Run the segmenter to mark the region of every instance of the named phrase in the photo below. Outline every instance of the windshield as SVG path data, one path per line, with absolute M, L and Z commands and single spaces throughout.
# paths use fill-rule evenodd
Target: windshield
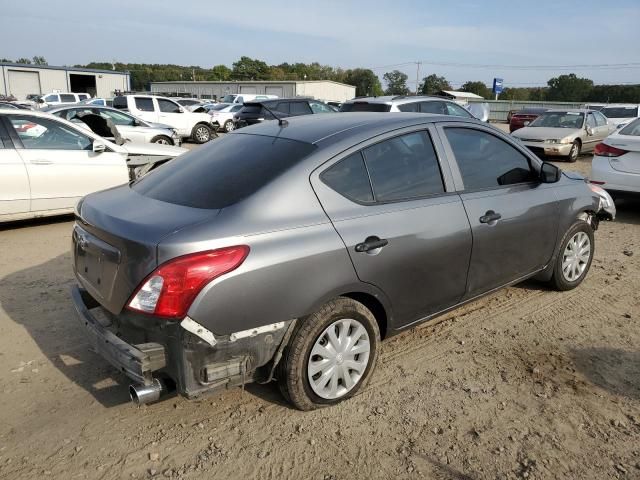
M 341 106 L 340 111 L 343 112 L 389 112 L 391 109 L 391 105 L 380 103 L 356 102 L 351 103 L 346 103 Z
M 247 134 L 231 134 L 171 160 L 161 168 L 152 171 L 132 185 L 132 189 L 142 195 L 161 201 L 190 207 L 208 209 L 219 209 L 232 205 L 254 193 L 301 160 L 316 148 L 314 145 L 289 139 Z
M 638 107 L 606 107 L 599 111 L 603 114 L 609 118 L 633 118 L 638 117 Z
M 539 117 L 529 124 L 529 127 L 539 127 L 562 128 L 578 129 L 582 128 L 584 121 L 584 113 L 578 112 L 548 112 L 539 116 Z
M 619 131 L 619 134 L 625 135 L 636 136 L 640 136 L 640 119 L 636 119 L 627 125 Z
M 225 95 L 222 100 L 223 103 L 233 103 L 235 99 L 238 95 L 234 95 Z

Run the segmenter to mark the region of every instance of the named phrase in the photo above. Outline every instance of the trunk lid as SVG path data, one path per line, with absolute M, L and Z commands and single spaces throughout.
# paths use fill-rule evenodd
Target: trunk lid
M 616 133 L 607 138 L 605 143 L 611 146 L 627 151 L 628 152 L 618 157 L 609 158 L 609 163 L 614 170 L 627 173 L 640 174 L 640 136 L 630 135 L 621 135 L 620 133 Z
M 89 195 L 82 201 L 72 236 L 73 267 L 78 280 L 101 305 L 114 314 L 119 314 L 138 285 L 157 267 L 157 246 L 163 238 L 188 226 L 214 218 L 220 210 L 199 209 L 164 202 L 140 195 L 127 185 Z

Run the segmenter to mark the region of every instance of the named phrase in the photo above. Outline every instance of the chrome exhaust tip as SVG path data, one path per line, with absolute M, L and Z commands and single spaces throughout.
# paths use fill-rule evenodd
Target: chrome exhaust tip
M 155 377 L 150 385 L 145 385 L 133 384 L 129 386 L 129 393 L 131 401 L 138 406 L 145 404 L 154 402 L 159 400 L 162 395 L 167 392 L 167 388 L 163 382 Z

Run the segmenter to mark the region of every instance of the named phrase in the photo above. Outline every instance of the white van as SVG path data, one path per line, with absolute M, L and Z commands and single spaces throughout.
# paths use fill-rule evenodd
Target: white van
M 624 126 L 640 116 L 640 105 L 636 104 L 608 104 L 599 110 L 602 114 L 606 116 L 608 123 L 620 128 Z
M 91 98 L 88 93 L 81 93 L 59 92 L 54 92 L 42 95 L 38 100 L 39 107 L 53 106 L 57 105 L 72 104 L 80 102 Z
M 220 103 L 238 103 L 242 104 L 245 102 L 260 100 L 274 99 L 279 98 L 277 95 L 257 94 L 230 94 L 224 96 Z

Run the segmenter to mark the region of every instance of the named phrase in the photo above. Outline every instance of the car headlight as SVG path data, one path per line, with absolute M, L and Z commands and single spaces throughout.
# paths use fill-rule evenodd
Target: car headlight
M 601 215 L 605 211 L 605 217 L 611 220 L 614 220 L 616 215 L 616 209 L 615 204 L 612 198 L 606 190 L 599 186 L 591 183 L 588 183 L 589 187 L 592 191 L 598 195 L 599 199 L 599 203 L 598 214 Z

